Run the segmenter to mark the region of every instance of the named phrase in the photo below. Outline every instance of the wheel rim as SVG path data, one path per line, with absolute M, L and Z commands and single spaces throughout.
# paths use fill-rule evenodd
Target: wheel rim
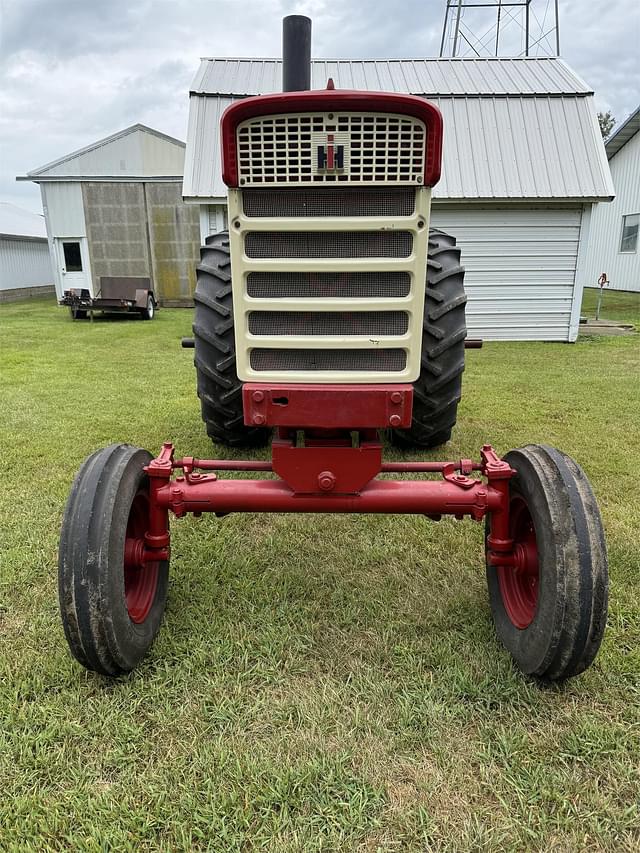
M 537 544 L 534 524 L 526 502 L 519 496 L 513 496 L 510 503 L 510 534 L 514 542 L 515 566 L 498 566 L 498 580 L 504 607 L 511 622 L 519 629 L 524 629 L 533 621 L 538 603 L 539 575 L 539 565 Z
M 148 298 L 148 314 L 150 319 L 152 319 L 154 314 L 154 303 L 152 298 Z
M 141 489 L 137 493 L 132 504 L 127 525 L 124 553 L 124 578 L 125 600 L 130 619 L 135 623 L 139 624 L 145 621 L 154 603 L 158 583 L 159 569 L 159 562 L 143 562 L 144 544 L 144 536 L 148 529 L 149 511 L 149 500 L 147 492 Z

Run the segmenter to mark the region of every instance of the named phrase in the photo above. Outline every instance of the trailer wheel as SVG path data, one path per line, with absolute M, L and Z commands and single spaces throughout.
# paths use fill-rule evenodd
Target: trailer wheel
M 411 429 L 391 431 L 392 443 L 401 448 L 428 448 L 441 445 L 450 439 L 452 429 L 456 422 L 458 404 L 461 397 L 462 375 L 464 368 L 464 342 L 466 337 L 464 275 L 464 269 L 460 263 L 460 251 L 453 237 L 436 229 L 430 229 L 422 343 L 422 363 L 420 376 L 414 384 L 413 415 Z
M 520 668 L 526 673 L 550 680 L 561 680 L 579 674 L 591 665 L 601 644 L 607 617 L 608 577 L 606 546 L 600 513 L 588 479 L 580 467 L 569 457 L 556 449 L 542 445 L 530 445 L 508 453 L 504 458 L 517 473 L 510 483 L 510 535 L 515 540 L 518 568 L 486 566 L 490 602 L 497 634 Z
M 149 496 L 148 478 L 142 469 L 153 458 L 147 451 L 120 443 L 95 452 L 85 461 L 75 479 L 65 509 L 59 548 L 59 603 L 65 635 L 73 656 L 88 669 L 106 675 L 115 676 L 133 669 L 148 651 L 160 627 L 166 605 L 169 563 L 163 560 L 137 567 L 133 555 L 148 528 Z
M 149 294 L 147 298 L 147 304 L 145 309 L 142 309 L 140 313 L 143 320 L 149 321 L 154 319 L 155 313 L 155 303 L 153 295 Z
M 270 430 L 245 426 L 242 399 L 242 384 L 237 376 L 236 367 L 229 241 L 227 231 L 208 237 L 205 246 L 201 248 L 201 261 L 197 268 L 197 284 L 194 296 L 195 308 L 193 328 L 195 344 L 195 363 L 197 375 L 197 392 L 201 402 L 201 411 L 208 435 L 213 441 L 236 447 L 256 447 L 265 445 L 269 438 Z

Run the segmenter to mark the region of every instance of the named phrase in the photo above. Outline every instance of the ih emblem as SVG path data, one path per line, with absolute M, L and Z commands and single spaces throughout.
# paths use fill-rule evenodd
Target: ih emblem
M 335 145 L 334 134 L 327 134 L 327 142 L 317 146 L 317 170 L 334 171 L 340 170 L 344 168 L 344 145 Z

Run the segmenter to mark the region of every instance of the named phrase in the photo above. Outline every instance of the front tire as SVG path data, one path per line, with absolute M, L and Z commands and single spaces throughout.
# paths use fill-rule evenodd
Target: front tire
M 85 668 L 105 675 L 116 676 L 132 670 L 149 650 L 160 627 L 166 605 L 169 561 L 146 563 L 141 569 L 126 560 L 148 529 L 149 489 L 148 478 L 143 469 L 152 459 L 148 451 L 121 444 L 107 447 L 91 455 L 83 464 L 73 484 L 64 515 L 59 548 L 59 604 L 65 635 L 72 654 Z
M 197 284 L 194 296 L 195 307 L 193 329 L 195 345 L 195 363 L 197 375 L 197 392 L 201 402 L 201 411 L 208 435 L 214 441 L 233 447 L 263 447 L 269 440 L 270 430 L 245 426 L 242 399 L 242 384 L 237 376 L 236 367 L 232 291 L 228 232 L 222 232 L 208 238 L 201 250 L 201 261 L 197 268 Z
M 464 272 L 455 238 L 437 229 L 431 229 L 429 233 L 429 245 L 423 326 L 421 374 L 414 385 L 412 426 L 406 430 L 391 430 L 391 440 L 394 445 L 403 449 L 436 447 L 448 441 L 456 421 L 458 404 L 461 398 L 462 376 L 464 369 L 464 342 L 466 338 Z
M 569 457 L 556 449 L 542 445 L 531 445 L 507 453 L 504 459 L 517 473 L 510 483 L 510 534 L 521 554 L 518 568 L 487 565 L 487 579 L 492 613 L 498 636 L 523 672 L 550 680 L 562 680 L 579 674 L 591 665 L 601 644 L 607 618 L 608 574 L 606 546 L 600 513 L 588 479 L 580 467 Z

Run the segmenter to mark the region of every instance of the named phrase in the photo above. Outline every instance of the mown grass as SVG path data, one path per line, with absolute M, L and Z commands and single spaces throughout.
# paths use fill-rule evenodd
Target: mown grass
M 588 339 L 574 344 L 491 344 L 469 354 L 460 422 L 446 456 L 474 455 L 490 439 L 500 452 L 533 440 L 556 444 L 581 460 L 600 500 L 610 549 L 611 596 L 609 625 L 600 655 L 591 671 L 563 686 L 545 689 L 518 674 L 493 634 L 483 572 L 481 526 L 408 517 L 235 516 L 174 522 L 170 600 L 165 623 L 149 658 L 130 676 L 113 682 L 87 673 L 68 656 L 56 605 L 56 547 L 64 501 L 80 461 L 98 446 L 122 439 L 154 450 L 171 437 L 182 454 L 211 455 L 198 412 L 190 353 L 179 350 L 179 336 L 190 333 L 190 311 L 162 310 L 154 322 L 104 321 L 73 323 L 50 302 L 0 306 L 1 436 L 4 468 L 0 493 L 0 850 L 423 851 L 504 850 L 637 850 L 640 845 L 640 715 L 639 508 L 640 336 Z
M 602 304 L 599 318 L 613 321 L 633 324 L 640 331 L 640 293 L 626 292 L 605 289 L 602 295 Z M 599 288 L 584 288 L 583 295 L 581 314 L 589 318 L 595 318 Z

